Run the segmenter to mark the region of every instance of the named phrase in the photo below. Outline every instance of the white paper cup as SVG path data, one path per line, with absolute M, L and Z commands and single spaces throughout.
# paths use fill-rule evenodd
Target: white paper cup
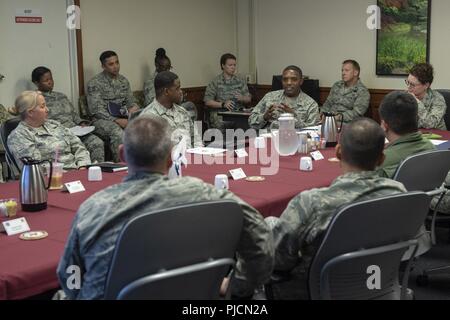
M 310 157 L 302 157 L 300 160 L 300 170 L 303 171 L 308 171 L 308 172 L 313 170 L 313 165 L 312 158 Z
M 90 167 L 88 171 L 88 181 L 102 181 L 102 173 L 101 168 L 97 166 L 92 166 L 94 167 Z
M 228 191 L 229 187 L 228 176 L 223 174 L 220 174 L 215 176 L 215 187 L 220 190 L 221 189 L 227 189 Z
M 256 149 L 262 149 L 266 148 L 266 141 L 264 137 L 257 137 L 256 139 L 255 137 L 254 144 Z

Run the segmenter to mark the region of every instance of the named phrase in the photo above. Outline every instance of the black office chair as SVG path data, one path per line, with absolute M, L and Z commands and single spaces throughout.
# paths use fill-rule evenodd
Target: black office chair
M 425 219 L 429 202 L 428 196 L 422 192 L 409 192 L 365 201 L 352 204 L 340 210 L 334 217 L 330 224 L 312 263 L 309 272 L 309 287 L 311 299 L 385 299 L 389 300 L 406 298 L 407 286 L 409 271 L 404 273 L 401 288 L 399 284 L 399 269 L 402 257 L 407 249 L 417 247 L 417 241 L 413 239 Z M 376 289 L 369 288 L 368 280 L 371 275 L 371 267 L 378 268 L 380 287 Z
M 448 130 L 450 131 L 450 90 L 444 89 L 439 89 L 438 92 L 442 94 L 445 100 L 447 107 L 446 114 L 445 112 L 444 118 L 447 129 Z
M 304 92 L 312 98 L 319 104 L 320 104 L 320 93 L 319 80 L 309 79 L 305 79 L 301 87 L 302 91 Z M 271 90 L 274 91 L 283 89 L 282 82 L 282 75 L 274 75 L 272 79 L 272 86 Z
M 150 299 L 201 300 L 218 299 L 221 282 L 234 262 L 233 258 L 240 238 L 243 221 L 243 214 L 239 205 L 232 201 L 217 201 L 186 205 L 145 214 L 135 218 L 126 224 L 118 238 L 114 255 L 108 277 L 105 293 L 105 299 L 134 299 L 143 300 Z
M 1 124 L 0 129 L 0 138 L 4 148 L 5 152 L 5 156 L 9 171 L 9 178 L 16 179 L 20 174 L 20 168 L 17 163 L 7 144 L 8 137 L 11 132 L 17 127 L 21 120 L 17 117 L 18 118 L 12 118 L 7 120 Z
M 395 173 L 393 179 L 397 181 L 402 182 L 408 191 L 425 191 L 429 197 L 429 201 L 431 202 L 432 197 L 438 195 L 442 196 L 446 191 L 444 182 L 448 172 L 450 171 L 450 150 L 434 150 L 413 155 L 407 158 L 400 164 Z M 435 217 L 438 211 L 436 211 L 432 220 L 431 227 L 431 240 L 432 244 L 436 244 L 435 227 Z M 418 256 L 432 248 L 426 243 L 427 241 L 423 238 L 424 242 L 418 241 L 424 246 L 417 251 Z
M 310 298 L 314 300 L 343 299 L 349 300 L 374 299 L 406 299 L 409 267 L 403 276 L 400 288 L 399 273 L 401 258 L 408 249 L 417 247 L 417 241 L 413 239 L 426 216 L 429 202 L 428 196 L 422 192 L 410 192 L 354 203 L 339 209 L 331 221 L 310 266 L 308 274 L 308 281 Z M 378 268 L 381 273 L 379 280 L 380 288 L 371 290 L 368 284 L 371 273 L 370 267 Z M 273 298 L 273 288 L 268 284 L 266 291 L 268 298 Z

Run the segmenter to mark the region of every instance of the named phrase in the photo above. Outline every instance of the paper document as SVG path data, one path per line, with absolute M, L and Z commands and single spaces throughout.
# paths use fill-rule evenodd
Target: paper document
M 226 149 L 215 148 L 203 147 L 197 147 L 199 148 L 195 148 L 189 149 L 188 148 L 187 153 L 193 154 L 206 155 L 214 155 L 221 154 L 227 151 Z
M 70 131 L 75 135 L 79 137 L 84 136 L 94 131 L 95 129 L 95 127 L 93 126 L 88 126 L 84 127 L 78 126 L 76 126 L 71 128 L 70 127 Z
M 439 140 L 435 140 L 431 139 L 429 140 L 433 145 L 438 146 L 448 141 Z

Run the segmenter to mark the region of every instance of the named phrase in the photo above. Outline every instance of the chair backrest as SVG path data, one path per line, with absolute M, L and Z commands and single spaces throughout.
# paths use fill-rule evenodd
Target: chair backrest
M 117 300 L 143 300 L 155 297 L 159 300 L 185 300 L 189 299 L 204 300 L 218 297 L 218 288 L 220 288 L 224 276 L 229 269 L 234 266 L 234 260 L 230 258 L 224 258 L 222 259 L 214 260 L 201 263 L 168 271 L 163 271 L 139 279 L 125 286 L 119 293 Z
M 445 112 L 444 118 L 447 129 L 448 130 L 450 131 L 450 90 L 446 89 L 438 89 L 437 91 L 442 94 L 445 100 L 447 107 L 446 114 Z
M 111 299 L 132 297 L 134 299 L 214 299 L 219 297 L 220 282 L 226 274 L 231 261 L 222 259 L 233 259 L 241 234 L 243 219 L 243 214 L 239 205 L 233 201 L 215 201 L 185 205 L 144 214 L 133 219 L 124 226 L 117 241 L 114 255 L 108 277 L 105 293 L 105 299 Z
M 304 92 L 312 98 L 319 104 L 320 104 L 320 93 L 319 80 L 309 79 L 305 79 L 301 87 L 302 91 Z M 272 89 L 270 90 L 274 91 L 283 89 L 282 82 L 282 75 L 274 75 L 272 81 Z
M 404 185 L 408 191 L 425 191 L 423 192 L 431 191 L 440 187 L 444 181 L 450 169 L 450 150 L 433 150 L 409 156 L 401 163 L 397 169 L 393 179 L 404 184 Z
M 403 254 L 413 242 L 409 242 L 416 234 L 425 219 L 428 210 L 429 198 L 424 192 L 411 192 L 359 202 L 349 205 L 339 210 L 330 223 L 313 260 L 309 272 L 309 287 L 311 299 L 400 299 L 400 291 L 398 272 Z M 381 290 L 370 290 L 367 284 L 370 276 L 370 266 L 379 266 L 381 273 Z
M 16 161 L 7 144 L 8 137 L 11 132 L 17 127 L 21 120 L 17 117 L 6 120 L 4 123 L 1 124 L 0 129 L 0 138 L 5 150 L 5 157 L 8 165 L 10 169 L 13 173 L 13 175 L 21 173 L 20 172 L 20 168 L 16 162 Z

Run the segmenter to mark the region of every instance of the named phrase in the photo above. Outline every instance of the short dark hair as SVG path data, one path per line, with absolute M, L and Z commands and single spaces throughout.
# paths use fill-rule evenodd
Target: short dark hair
M 115 57 L 114 56 L 118 57 L 118 55 L 113 51 L 109 51 L 111 50 L 107 51 L 106 51 L 101 54 L 99 59 L 101 62 L 103 66 L 105 64 L 107 59 L 111 57 Z
M 428 83 L 431 85 L 434 79 L 434 70 L 432 65 L 427 63 L 421 63 L 416 65 L 410 70 L 410 74 L 417 78 L 422 84 L 424 84 Z
M 157 97 L 159 97 L 162 93 L 165 88 L 170 88 L 179 77 L 174 73 L 169 71 L 164 71 L 157 74 L 154 81 L 155 92 Z
M 354 69 L 358 71 L 358 75 L 360 74 L 361 70 L 359 63 L 356 61 L 351 59 L 347 59 L 349 60 L 345 60 L 342 64 L 344 65 L 346 64 L 350 64 L 352 65 Z
M 300 78 L 304 77 L 303 76 L 302 70 L 297 66 L 293 65 L 291 65 L 284 68 L 283 73 L 286 71 L 290 70 L 294 71 L 298 73 Z
M 381 103 L 379 111 L 380 118 L 385 121 L 393 132 L 397 134 L 402 135 L 418 131 L 418 105 L 416 99 L 411 94 L 401 91 L 394 91 L 385 96 L 385 97 Z
M 377 165 L 377 162 L 383 152 L 385 141 L 385 135 L 378 123 L 371 119 L 367 118 L 358 118 L 347 125 L 344 129 L 340 139 L 341 151 L 342 160 L 351 165 L 367 171 L 373 171 Z
M 40 82 L 40 81 L 43 76 L 44 75 L 49 72 L 51 73 L 51 70 L 44 66 L 39 66 L 32 71 L 31 78 L 33 83 L 35 83 Z
M 129 165 L 137 167 L 151 167 L 157 165 L 166 160 L 168 154 L 170 154 L 173 144 L 171 140 L 171 136 L 172 132 L 168 123 L 164 118 L 153 116 L 144 115 L 135 119 L 130 122 L 124 131 L 123 140 L 126 160 Z
M 221 66 L 225 65 L 228 59 L 237 60 L 235 55 L 234 55 L 230 53 L 226 53 L 222 55 L 220 59 L 220 66 L 223 70 L 223 67 Z

